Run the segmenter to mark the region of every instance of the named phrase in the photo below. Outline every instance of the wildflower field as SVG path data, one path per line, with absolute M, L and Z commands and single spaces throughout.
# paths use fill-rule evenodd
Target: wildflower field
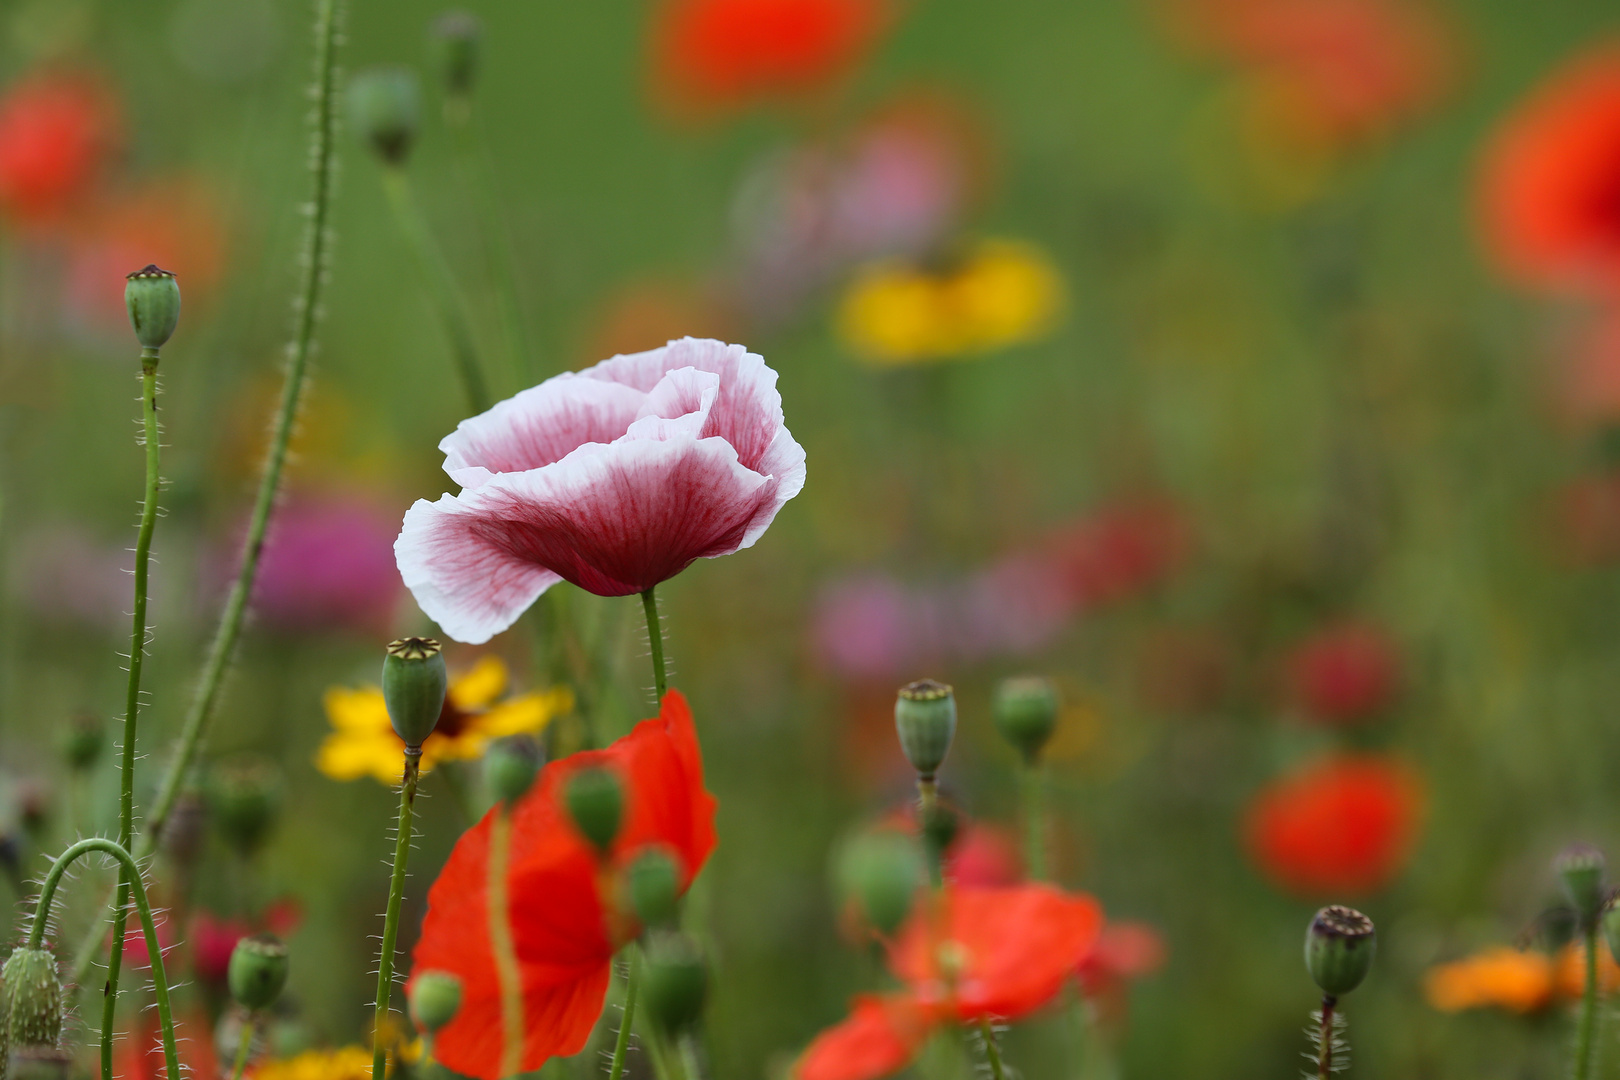
M 1620 23 L 1599 3 L 1411 0 L 628 0 L 622 3 L 12 0 L 0 16 L 0 1080 L 506 1080 L 815 1080 L 1331 1076 L 1596 1079 L 1620 1074 L 1620 895 L 1604 866 L 1620 837 Z

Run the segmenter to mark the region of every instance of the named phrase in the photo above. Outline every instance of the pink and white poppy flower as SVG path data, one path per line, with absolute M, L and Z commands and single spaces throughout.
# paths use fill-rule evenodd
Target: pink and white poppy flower
M 677 574 L 696 559 L 722 556 L 752 545 L 805 482 L 805 452 L 785 428 L 775 372 L 742 346 L 687 337 L 647 352 L 616 356 L 581 372 L 560 374 L 463 422 L 440 443 L 446 471 L 464 490 L 432 502 L 418 500 L 407 513 L 394 549 L 401 575 L 422 609 L 453 639 L 478 644 L 507 628 L 550 586 L 563 579 L 601 596 L 640 593 Z

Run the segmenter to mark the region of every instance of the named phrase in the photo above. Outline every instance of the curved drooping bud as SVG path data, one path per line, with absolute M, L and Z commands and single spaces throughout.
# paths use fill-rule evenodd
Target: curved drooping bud
M 382 671 L 381 682 L 389 718 L 396 733 L 408 747 L 419 748 L 436 726 L 442 712 L 448 685 L 448 679 L 440 643 L 432 638 L 409 637 L 395 640 L 388 646 Z
M 58 1049 L 63 1025 L 64 994 L 54 955 L 45 949 L 23 946 L 13 951 L 0 973 L 4 986 L 11 1048 L 14 1053 L 29 1048 Z
M 933 680 L 921 680 L 902 687 L 898 693 L 895 708 L 896 731 L 903 751 L 920 778 L 931 779 L 945 760 L 954 736 L 957 714 L 954 693 L 950 686 Z
M 1356 988 L 1368 974 L 1376 951 L 1376 934 L 1372 921 L 1360 912 L 1342 905 L 1332 905 L 1319 910 L 1310 923 L 1305 942 L 1305 962 L 1310 975 L 1324 994 L 1338 997 Z

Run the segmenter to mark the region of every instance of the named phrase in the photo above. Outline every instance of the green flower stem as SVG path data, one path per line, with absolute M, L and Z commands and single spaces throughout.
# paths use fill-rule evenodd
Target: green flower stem
M 310 147 L 313 174 L 299 288 L 295 300 L 297 323 L 289 351 L 284 385 L 239 567 L 206 659 L 198 689 L 183 724 L 179 740 L 133 855 L 138 863 L 152 854 L 184 785 L 217 705 L 219 693 L 244 621 L 270 517 L 276 499 L 306 379 L 330 253 L 329 219 L 335 168 L 337 47 L 344 0 L 316 0 L 314 108 Z M 74 982 L 82 985 L 105 934 L 104 925 L 97 919 L 79 951 L 73 970 Z
M 172 1013 L 161 945 L 154 923 L 148 898 L 136 861 L 124 846 L 106 838 L 94 837 L 79 841 L 68 848 L 53 864 L 41 888 L 28 938 L 28 946 L 35 949 L 42 948 L 44 932 L 56 890 L 70 865 L 89 851 L 99 851 L 113 856 L 120 864 L 121 872 L 131 883 L 131 889 L 150 960 L 155 1001 L 160 1022 L 168 1078 L 182 1078 L 175 1043 Z
M 655 587 L 651 587 L 640 594 L 642 601 L 647 624 L 657 699 L 661 703 L 667 691 L 667 679 L 663 638 L 655 594 Z
M 255 1031 L 255 1018 L 251 1013 L 245 1020 L 240 1031 L 240 1040 L 229 1080 L 241 1080 L 249 1055 Z
M 1006 1080 L 1003 1063 L 992 1025 L 988 1019 L 982 1019 L 979 1023 L 979 1029 L 984 1041 L 985 1052 L 991 1071 L 992 1080 Z
M 400 166 L 385 166 L 382 173 L 384 190 L 399 227 L 412 251 L 450 343 L 452 355 L 470 408 L 475 413 L 486 412 L 491 403 L 480 365 L 477 347 L 463 301 L 448 265 L 433 239 L 415 202 L 407 173 Z
M 1032 881 L 1045 881 L 1048 873 L 1045 828 L 1045 789 L 1043 772 L 1039 760 L 1024 765 L 1021 770 L 1024 823 L 1024 852 L 1028 878 Z
M 1585 972 L 1583 996 L 1578 1021 L 1573 1070 L 1573 1080 L 1591 1080 L 1596 1044 L 1598 985 L 1597 973 L 1598 925 L 1596 920 L 1591 920 L 1591 924 L 1584 929 Z
M 120 773 L 119 845 L 127 851 L 132 842 L 134 822 L 133 793 L 142 670 L 148 630 L 147 609 L 150 550 L 155 527 L 160 481 L 160 436 L 156 408 L 158 348 L 149 346 L 141 348 L 142 377 L 143 439 L 145 446 L 145 487 L 135 550 L 133 610 Z M 101 1057 L 103 1075 L 111 1077 L 115 1017 L 131 886 L 129 873 L 121 870 L 116 892 L 112 937 L 102 1010 Z
M 1336 996 L 1324 993 L 1319 1014 L 1318 1055 L 1318 1080 L 1330 1080 L 1333 1071 L 1334 1027 L 1334 1011 L 1336 1004 Z
M 639 949 L 633 944 L 630 948 L 630 962 L 624 1007 L 611 1061 L 608 1080 L 620 1080 L 623 1073 L 638 995 L 641 967 Z
M 932 777 L 919 776 L 917 780 L 918 798 L 918 826 L 923 838 L 923 848 L 931 885 L 937 890 L 943 885 L 943 868 L 944 852 L 930 839 L 930 831 L 927 824 L 936 811 L 938 800 L 937 781 Z
M 508 805 L 504 803 L 498 807 L 492 822 L 488 863 L 488 917 L 490 941 L 500 994 L 502 1029 L 502 1054 L 499 1075 L 504 1078 L 516 1076 L 520 1072 L 524 1039 L 524 1022 L 521 977 L 512 937 L 507 890 L 507 873 L 510 850 L 511 819 Z
M 679 1054 L 684 1080 L 705 1080 L 706 1074 L 694 1035 L 688 1032 L 678 1037 Z
M 379 962 L 373 1036 L 373 1059 L 372 1080 L 383 1080 L 386 1068 L 385 1023 L 390 1010 L 394 957 L 412 833 L 413 806 L 420 774 L 421 747 L 407 747 L 405 753 L 395 852 Z

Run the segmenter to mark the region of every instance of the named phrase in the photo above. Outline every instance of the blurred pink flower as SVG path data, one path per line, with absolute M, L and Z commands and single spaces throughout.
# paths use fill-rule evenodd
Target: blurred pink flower
M 741 345 L 686 338 L 651 351 L 615 357 L 582 372 L 558 375 L 464 422 L 441 442 L 447 472 L 464 490 L 431 503 L 420 499 L 407 513 L 395 549 L 400 572 L 422 608 L 451 638 L 477 644 L 504 630 L 549 586 L 562 579 L 602 596 L 640 593 L 673 576 L 697 559 L 719 557 L 753 545 L 805 481 L 804 451 L 784 426 L 776 373 Z
M 1284 661 L 1289 696 L 1307 717 L 1324 724 L 1353 724 L 1369 720 L 1389 706 L 1398 691 L 1401 678 L 1401 658 L 1393 639 L 1377 625 L 1357 619 L 1347 619 L 1322 627 L 1298 643 Z
M 254 589 L 253 611 L 265 625 L 288 634 L 345 630 L 368 635 L 386 634 L 391 624 L 402 584 L 393 558 L 394 519 L 352 493 L 293 496 L 272 518 Z
M 302 920 L 302 907 L 294 900 L 283 898 L 272 903 L 256 921 L 238 917 L 226 917 L 215 915 L 205 910 L 198 910 L 190 920 L 189 935 L 193 970 L 199 980 L 220 986 L 226 981 L 231 955 L 240 939 L 257 933 L 268 932 L 283 938 L 293 932 Z
M 19 538 L 11 560 L 9 585 L 35 618 L 57 624 L 74 624 L 98 630 L 128 633 L 132 592 L 130 573 L 134 559 L 127 542 L 101 542 L 82 529 L 69 525 L 43 526 Z M 159 563 L 154 565 L 149 590 L 150 605 L 160 611 L 168 596 L 168 579 Z

